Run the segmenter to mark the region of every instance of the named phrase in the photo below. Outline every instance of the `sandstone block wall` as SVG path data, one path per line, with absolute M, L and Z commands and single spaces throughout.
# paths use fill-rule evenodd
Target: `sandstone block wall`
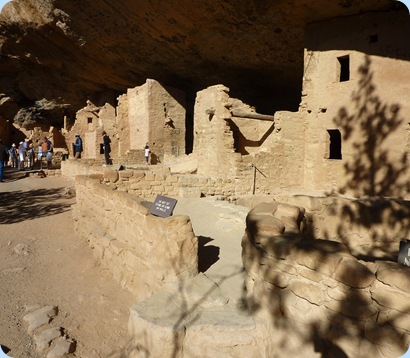
M 245 303 L 251 312 L 257 312 L 272 324 L 272 339 L 267 349 L 273 357 L 278 346 L 284 352 L 297 352 L 297 356 L 312 357 L 324 356 L 329 357 L 399 357 L 407 350 L 410 343 L 410 272 L 407 266 L 387 261 L 365 262 L 353 257 L 343 244 L 326 240 L 307 240 L 303 238 L 304 225 L 303 210 L 299 207 L 275 203 L 257 205 L 248 215 L 246 234 L 243 239 L 243 262 L 247 275 Z
M 120 282 L 123 287 L 135 292 L 137 301 L 147 298 L 153 293 L 178 281 L 196 275 L 198 271 L 198 244 L 189 217 L 185 216 L 173 216 L 166 218 L 161 218 L 149 214 L 148 203 L 124 192 L 112 190 L 109 186 L 100 183 L 101 175 L 98 180 L 84 176 L 76 176 L 76 195 L 77 201 L 73 208 L 76 232 L 87 241 L 101 263 L 111 271 L 115 279 Z
M 199 175 L 183 174 L 173 174 L 168 167 L 156 166 L 141 166 L 124 170 L 119 170 L 112 168 L 99 166 L 82 160 L 80 161 L 68 161 L 62 162 L 62 175 L 74 178 L 77 175 L 84 175 L 99 174 L 103 175 L 103 180 L 106 185 L 113 189 L 135 195 L 139 197 L 150 198 L 157 195 L 161 195 L 191 197 L 209 196 L 213 195 L 226 197 L 234 195 L 241 195 L 250 194 L 252 189 L 252 181 L 226 178 L 220 178 L 214 179 Z

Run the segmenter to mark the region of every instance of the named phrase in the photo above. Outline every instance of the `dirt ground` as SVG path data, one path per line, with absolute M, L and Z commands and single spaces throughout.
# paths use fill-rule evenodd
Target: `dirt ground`
M 45 354 L 36 352 L 32 334 L 28 333 L 27 324 L 23 319 L 31 305 L 47 306 L 46 305 L 58 306 L 58 314 L 50 324 L 50 327 L 62 327 L 66 335 L 76 341 L 77 347 L 74 356 L 83 358 L 112 357 L 125 345 L 127 338 L 127 325 L 130 307 L 134 303 L 132 294 L 122 289 L 106 270 L 99 266 L 86 242 L 74 234 L 71 207 L 76 198 L 67 193 L 67 188 L 73 187 L 73 181 L 60 177 L 49 177 L 45 178 L 26 178 L 15 180 L 7 180 L 0 185 L 0 343 L 12 358 L 43 358 Z

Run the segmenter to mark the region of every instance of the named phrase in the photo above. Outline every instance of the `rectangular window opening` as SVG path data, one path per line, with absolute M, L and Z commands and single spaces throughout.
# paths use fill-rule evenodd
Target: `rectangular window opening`
M 339 130 L 337 129 L 328 129 L 327 131 L 329 135 L 329 154 L 328 159 L 334 159 L 341 160 L 342 158 L 342 153 L 341 149 L 342 145 L 341 134 Z
M 87 119 L 87 123 L 89 124 L 93 124 L 91 123 L 93 122 L 91 117 L 88 117 Z
M 339 82 L 343 82 L 351 80 L 350 79 L 350 59 L 349 55 L 345 56 L 336 58 L 338 59 L 338 67 L 339 71 L 338 76 Z

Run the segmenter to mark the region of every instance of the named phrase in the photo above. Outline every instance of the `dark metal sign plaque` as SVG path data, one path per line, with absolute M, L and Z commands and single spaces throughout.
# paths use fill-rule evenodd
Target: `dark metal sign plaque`
M 151 214 L 162 217 L 167 217 L 172 216 L 172 212 L 178 200 L 171 198 L 159 195 L 158 195 L 155 200 L 151 207 L 150 212 Z

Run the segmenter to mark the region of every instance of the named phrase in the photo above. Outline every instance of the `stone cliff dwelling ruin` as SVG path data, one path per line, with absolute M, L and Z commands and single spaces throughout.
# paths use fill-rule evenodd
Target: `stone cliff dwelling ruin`
M 115 99 L 88 100 L 85 107 L 77 111 L 74 123 L 67 123 L 61 130 L 70 159 L 61 162 L 61 174 L 75 178 L 77 202 L 73 210 L 76 232 L 88 241 L 96 256 L 125 288 L 135 293 L 137 302 L 131 309 L 129 324 L 130 344 L 126 349 L 129 357 L 139 357 L 146 351 L 153 357 L 232 357 L 278 357 L 282 356 L 331 357 L 399 357 L 410 344 L 410 270 L 397 261 L 400 240 L 408 240 L 410 227 L 409 167 L 410 135 L 409 119 L 410 113 L 407 85 L 410 74 L 410 50 L 406 43 L 410 33 L 410 18 L 407 11 L 397 10 L 367 12 L 315 22 L 306 26 L 300 105 L 296 111 L 280 110 L 280 97 L 270 96 L 272 110 L 262 113 L 249 102 L 232 94 L 229 84 L 217 82 L 197 90 L 193 106 L 190 96 L 181 86 L 166 86 L 159 78 L 147 79 L 143 85 L 131 87 Z M 249 207 L 242 244 L 242 256 L 245 273 L 243 298 L 239 303 L 204 297 L 197 302 L 187 292 L 195 281 L 210 285 L 198 271 L 198 244 L 189 217 L 176 215 L 165 219 L 151 215 L 146 204 L 157 195 L 198 198 L 213 196 Z M 102 131 L 107 131 L 111 138 L 113 167 L 102 167 L 103 159 L 99 152 Z M 72 159 L 74 134 L 80 134 L 85 143 L 81 161 Z M 143 149 L 146 143 L 151 146 L 151 165 L 146 167 Z M 9 124 L 2 123 L 2 133 L 14 139 Z M 163 316 L 150 306 L 151 301 L 166 309 Z M 35 133 L 25 130 L 24 135 L 31 136 Z M 218 289 L 214 282 L 209 292 Z

